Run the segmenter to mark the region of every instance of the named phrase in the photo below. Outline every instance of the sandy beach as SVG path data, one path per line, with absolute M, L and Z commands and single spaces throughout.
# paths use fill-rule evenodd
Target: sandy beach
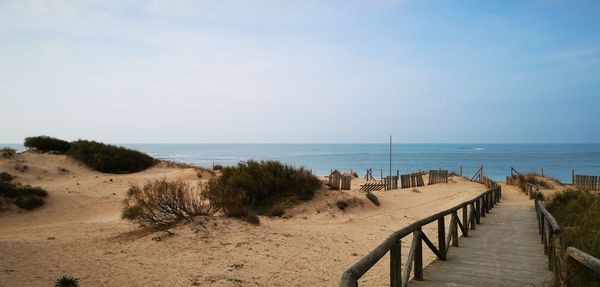
M 210 173 L 205 171 L 200 179 L 195 169 L 158 166 L 139 173 L 124 175 L 105 174 L 93 171 L 65 156 L 26 152 L 13 159 L 0 161 L 0 169 L 18 176 L 13 181 L 45 188 L 49 193 L 46 205 L 30 212 L 5 211 L 0 218 L 0 286 L 49 286 L 58 276 L 69 275 L 79 278 L 82 286 L 235 286 L 336 286 L 343 271 L 381 242 L 392 232 L 410 223 L 480 194 L 486 187 L 458 177 L 451 177 L 448 184 L 438 184 L 419 188 L 375 192 L 382 204 L 376 208 L 359 190 L 341 191 L 320 190 L 314 200 L 299 204 L 287 211 L 283 218 L 261 217 L 260 227 L 241 221 L 224 217 L 198 218 L 193 222 L 170 229 L 174 236 L 162 231 L 154 232 L 143 231 L 119 217 L 128 186 L 159 178 L 181 179 L 191 183 L 197 183 L 210 177 Z M 387 257 L 360 280 L 367 286 L 376 286 L 388 283 Z M 335 201 L 351 198 L 352 206 L 344 211 L 337 209 Z M 27 165 L 29 169 L 23 173 L 13 170 L 15 162 Z M 363 180 L 353 180 L 353 189 L 358 189 Z M 433 253 L 425 253 L 426 263 L 434 259 Z M 435 225 L 424 231 L 435 236 Z

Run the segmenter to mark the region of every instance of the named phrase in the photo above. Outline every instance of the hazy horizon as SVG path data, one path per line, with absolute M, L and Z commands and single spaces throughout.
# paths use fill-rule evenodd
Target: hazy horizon
M 435 143 L 600 144 L 597 110 L 600 103 L 600 2 L 548 0 L 487 2 L 479 1 L 413 1 L 409 0 L 345 1 L 121 1 L 10 1 L 0 1 L 0 131 L 0 142 L 21 143 L 26 136 L 47 135 L 72 140 L 80 138 L 112 143 L 385 143 L 390 133 L 397 143 Z

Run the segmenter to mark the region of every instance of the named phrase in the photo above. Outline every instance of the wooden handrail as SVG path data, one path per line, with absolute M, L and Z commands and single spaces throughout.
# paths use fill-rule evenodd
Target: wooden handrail
M 545 218 L 548 222 L 551 228 L 553 233 L 556 234 L 560 233 L 560 227 L 558 223 L 554 217 L 552 215 L 544 206 L 539 199 L 538 201 L 537 199 L 538 210 L 543 214 Z
M 600 259 L 596 258 L 589 254 L 578 249 L 574 247 L 567 247 L 566 251 L 567 255 L 594 271 L 600 273 Z
M 468 228 L 474 229 L 475 223 L 479 224 L 479 217 L 485 215 L 495 204 L 499 202 L 501 194 L 499 185 L 496 187 L 488 190 L 476 197 L 445 210 L 417 221 L 395 232 L 369 253 L 345 271 L 342 275 L 340 286 L 345 287 L 354 287 L 358 286 L 358 280 L 380 260 L 384 256 L 389 252 L 392 257 L 390 261 L 390 282 L 392 286 L 406 286 L 414 263 L 414 275 L 415 280 L 422 280 L 422 241 L 435 252 L 440 260 L 445 260 L 447 255 L 447 251 L 450 246 L 458 246 L 458 230 L 462 231 L 463 236 L 468 236 Z M 413 235 L 413 242 L 411 245 L 411 251 L 407 260 L 407 266 L 411 266 L 403 276 L 399 276 L 400 251 L 397 249 L 401 239 L 412 233 Z M 439 244 L 439 248 L 432 248 L 432 243 L 422 231 L 422 227 L 437 220 L 438 222 L 438 230 L 443 234 L 438 234 Z M 448 240 L 444 237 L 445 229 L 443 228 L 444 218 L 446 215 L 451 215 L 452 217 Z M 463 222 L 461 222 L 458 216 L 458 210 L 463 209 Z M 472 208 L 470 213 L 465 209 Z

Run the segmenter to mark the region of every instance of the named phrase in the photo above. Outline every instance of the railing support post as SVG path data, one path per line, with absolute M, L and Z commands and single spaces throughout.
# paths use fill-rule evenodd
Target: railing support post
M 441 256 L 440 260 L 446 260 L 447 256 L 446 244 L 445 239 L 445 223 L 444 216 L 442 216 L 442 217 L 438 219 L 438 246 Z
M 475 207 L 475 204 L 473 202 L 470 204 L 471 208 L 471 212 L 470 216 L 471 228 L 473 230 L 475 230 L 476 222 L 477 215 Z
M 485 194 L 482 198 L 481 196 L 478 201 L 480 201 L 481 215 L 479 216 L 484 217 L 486 216 L 486 209 L 485 198 Z
M 394 244 L 390 251 L 390 287 L 402 287 L 402 282 L 401 259 L 401 242 L 400 240 L 395 244 Z
M 480 224 L 481 211 L 481 207 L 479 198 L 475 200 L 475 205 L 476 217 L 475 215 L 476 223 L 479 224 Z
M 453 213 L 452 211 L 452 216 L 451 225 L 452 223 L 451 229 L 450 229 L 452 233 L 451 234 L 452 239 L 451 239 L 453 248 L 454 247 L 458 247 L 459 246 L 458 239 L 458 228 L 459 230 L 458 221 L 458 216 L 456 211 L 454 211 Z
M 420 226 L 414 233 L 414 236 L 417 236 L 417 240 L 415 241 L 416 247 L 415 246 L 414 265 L 414 279 L 418 281 L 423 281 L 423 266 L 422 247 L 422 243 L 421 234 L 422 230 Z
M 468 237 L 469 226 L 468 215 L 468 205 L 465 205 L 462 210 L 462 216 L 463 220 L 462 221 L 465 233 L 463 235 L 464 237 Z

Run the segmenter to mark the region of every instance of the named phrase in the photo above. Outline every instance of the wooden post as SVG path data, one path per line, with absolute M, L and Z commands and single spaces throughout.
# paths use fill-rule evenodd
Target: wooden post
M 395 287 L 401 287 L 402 283 L 401 259 L 401 241 L 399 241 L 395 244 L 394 244 L 390 250 L 390 286 Z
M 453 247 L 457 247 L 459 246 L 458 237 L 458 228 L 459 230 L 458 221 L 458 216 L 456 211 L 452 212 L 451 228 L 452 234 L 451 233 L 452 239 L 452 245 Z
M 484 196 L 479 198 L 478 201 L 480 201 L 481 215 L 479 216 L 484 217 L 486 216 L 486 207 L 484 197 L 485 199 L 485 194 Z
M 445 223 L 443 215 L 442 217 L 438 219 L 438 246 L 441 256 L 440 260 L 446 260 L 447 256 L 446 244 L 445 239 Z
M 480 224 L 481 210 L 480 200 L 478 199 L 476 200 L 475 201 L 475 206 L 476 214 L 475 219 L 476 217 L 476 223 L 479 224 Z
M 572 185 L 575 185 L 575 172 L 576 171 L 572 170 Z
M 480 182 L 483 183 L 484 173 L 483 165 L 481 165 L 480 170 Z
M 477 215 L 474 203 L 472 203 L 470 204 L 471 208 L 471 219 L 470 217 L 471 225 L 471 229 L 474 230 L 475 230 L 476 225 L 477 221 Z
M 541 176 L 544 177 L 544 169 L 542 165 L 541 170 Z
M 463 168 L 464 167 L 460 166 L 460 175 L 462 178 L 463 174 Z
M 413 236 L 417 236 L 417 240 L 415 242 L 416 245 L 414 259 L 414 279 L 418 281 L 423 281 L 423 263 L 422 250 L 421 227 L 418 227 Z
M 468 237 L 469 224 L 468 217 L 468 205 L 465 205 L 462 210 L 462 222 L 464 229 L 465 233 L 463 235 L 464 237 Z

